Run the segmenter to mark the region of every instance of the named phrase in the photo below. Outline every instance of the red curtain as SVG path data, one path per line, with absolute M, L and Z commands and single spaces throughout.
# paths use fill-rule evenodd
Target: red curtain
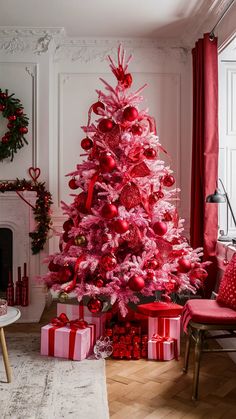
M 216 248 L 218 224 L 218 209 L 217 204 L 212 204 L 206 203 L 206 197 L 214 192 L 217 183 L 218 175 L 218 62 L 217 37 L 212 42 L 209 38 L 209 34 L 204 34 L 204 38 L 198 40 L 192 52 L 193 64 L 193 127 L 192 150 L 192 168 L 191 191 L 191 211 L 190 234 L 192 247 L 203 247 L 204 251 L 204 258 L 213 262 L 209 269 L 209 275 L 205 285 L 205 296 L 209 297 L 214 288 L 216 277 Z

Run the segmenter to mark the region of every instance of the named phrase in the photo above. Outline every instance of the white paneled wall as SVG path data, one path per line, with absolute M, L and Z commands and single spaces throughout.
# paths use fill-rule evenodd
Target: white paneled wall
M 65 174 L 72 171 L 81 160 L 80 142 L 84 135 L 80 127 L 87 124 L 87 113 L 90 105 L 98 99 L 95 89 L 103 89 L 99 76 L 115 85 L 115 78 L 111 73 L 105 57 L 110 52 L 115 59 L 118 42 L 114 40 L 87 41 L 81 40 L 61 43 L 50 34 L 45 45 L 42 41 L 35 41 L 38 48 L 19 48 L 17 43 L 10 50 L 5 47 L 0 38 L 0 85 L 2 89 L 6 87 L 21 99 L 30 118 L 29 145 L 20 150 L 13 162 L 0 163 L 0 179 L 10 179 L 27 177 L 27 168 L 32 165 L 40 167 L 42 172 L 41 179 L 45 181 L 53 195 L 53 219 L 56 227 L 59 231 L 63 221 L 60 205 L 61 200 L 70 201 L 69 195 L 71 191 L 68 187 L 68 179 Z M 128 53 L 133 53 L 133 60 L 130 66 L 134 81 L 132 89 L 136 89 L 145 83 L 149 83 L 143 94 L 145 101 L 143 106 L 149 108 L 149 112 L 156 120 L 158 134 L 162 144 L 167 150 L 169 155 L 166 160 L 174 170 L 178 186 L 182 189 L 181 200 L 178 204 L 181 217 L 186 218 L 186 230 L 188 234 L 189 222 L 191 146 L 191 53 L 182 48 L 158 47 L 158 42 L 150 41 L 141 42 L 134 40 L 128 40 L 124 42 Z M 51 243 L 51 250 L 57 250 L 57 240 L 53 239 Z

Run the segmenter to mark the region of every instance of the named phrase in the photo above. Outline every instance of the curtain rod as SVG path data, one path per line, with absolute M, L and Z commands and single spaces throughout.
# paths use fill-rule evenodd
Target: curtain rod
M 214 41 L 215 36 L 214 32 L 216 28 L 223 19 L 233 4 L 235 0 L 231 0 L 231 1 L 226 8 L 214 26 L 210 32 L 209 36 L 210 40 Z

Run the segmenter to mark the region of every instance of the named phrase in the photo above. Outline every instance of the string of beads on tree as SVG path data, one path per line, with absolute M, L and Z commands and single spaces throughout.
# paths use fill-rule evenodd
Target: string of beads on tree
M 23 106 L 20 100 L 14 97 L 14 93 L 10 95 L 8 94 L 8 90 L 2 91 L 0 88 L 0 111 L 2 114 L 2 116 L 8 120 L 7 126 L 8 130 L 0 139 L 0 161 L 9 158 L 13 160 L 15 153 L 25 145 L 23 144 L 29 144 L 28 143 L 24 135 L 28 133 L 28 123 L 29 119 L 24 112 Z
M 37 197 L 34 208 L 32 207 L 36 224 L 36 228 L 35 231 L 28 233 L 32 240 L 31 246 L 32 254 L 36 254 L 43 250 L 51 224 L 50 208 L 52 204 L 51 193 L 46 190 L 44 183 L 40 182 L 34 182 L 27 180 L 23 179 L 23 180 L 16 179 L 15 181 L 11 182 L 8 181 L 0 182 L 0 192 L 5 193 L 3 192 L 12 191 L 18 192 L 25 191 L 34 191 L 37 193 Z M 29 204 L 25 199 L 23 200 Z M 21 195 L 19 196 L 23 199 Z

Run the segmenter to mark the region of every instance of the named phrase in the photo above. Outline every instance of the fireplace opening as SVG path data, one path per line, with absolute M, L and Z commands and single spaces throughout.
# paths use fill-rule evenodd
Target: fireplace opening
M 5 297 L 8 283 L 8 279 L 9 271 L 12 272 L 13 266 L 13 237 L 12 230 L 8 228 L 0 228 L 0 295 L 1 297 Z

